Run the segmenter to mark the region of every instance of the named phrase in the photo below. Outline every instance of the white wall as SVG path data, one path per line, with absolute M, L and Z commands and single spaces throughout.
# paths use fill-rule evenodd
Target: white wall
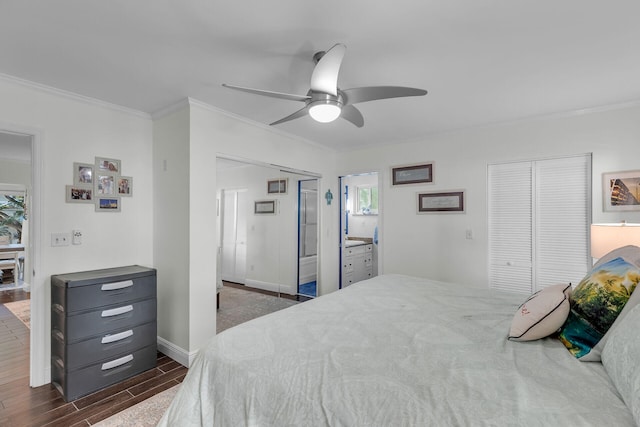
M 36 360 L 36 384 L 49 381 L 50 327 L 50 278 L 52 274 L 136 264 L 153 266 L 152 239 L 151 120 L 145 116 L 104 104 L 89 102 L 62 92 L 28 86 L 5 78 L 0 78 L 0 130 L 20 131 L 37 134 L 41 164 L 34 164 L 41 180 L 32 184 L 39 187 L 40 200 L 33 201 L 39 206 L 40 221 L 31 221 L 31 228 L 37 235 L 32 238 L 41 245 L 34 250 L 41 255 L 34 266 L 36 272 L 31 290 L 32 307 L 36 308 L 32 316 L 32 348 L 39 355 Z M 95 213 L 93 205 L 73 204 L 65 203 L 65 185 L 72 184 L 73 161 L 93 163 L 95 156 L 121 159 L 122 173 L 134 177 L 134 197 L 123 199 L 121 213 Z M 50 233 L 69 232 L 73 229 L 83 230 L 83 244 L 78 246 L 50 247 Z
M 0 158 L 0 183 L 19 184 L 29 187 L 31 186 L 31 164 L 27 161 L 4 159 Z M 2 157 L 2 153 L 0 153 L 0 157 Z
M 614 213 L 602 212 L 602 172 L 640 170 L 640 106 L 582 114 L 569 115 L 459 131 L 427 137 L 400 145 L 345 153 L 339 158 L 339 171 L 344 175 L 357 171 L 378 170 L 383 173 L 380 197 L 382 215 L 379 227 L 380 248 L 384 273 L 402 273 L 451 282 L 462 282 L 482 286 L 488 286 L 487 249 L 488 251 L 486 194 L 487 188 L 487 163 L 542 158 L 593 152 L 593 222 L 616 222 L 624 218 L 629 222 L 640 222 L 640 212 Z M 416 192 L 441 190 L 464 189 L 466 193 L 466 213 L 416 215 Z M 391 187 L 390 182 L 390 168 L 397 165 L 414 164 L 421 161 L 434 161 L 434 184 Z M 464 235 L 467 229 L 472 229 L 474 238 L 468 241 Z
M 178 239 L 170 245 L 155 243 L 154 252 L 158 263 L 173 254 L 188 254 L 188 267 L 180 257 L 176 264 L 157 264 L 167 275 L 176 279 L 171 284 L 176 291 L 188 296 L 188 304 L 171 305 L 172 316 L 181 324 L 162 328 L 161 340 L 181 354 L 176 357 L 184 363 L 215 334 L 215 293 L 217 232 L 214 217 L 216 209 L 216 158 L 218 154 L 260 161 L 321 174 L 320 192 L 330 188 L 336 193 L 335 151 L 296 139 L 265 126 L 244 121 L 194 100 L 175 106 L 174 113 L 167 111 L 162 118 L 156 118 L 154 128 L 154 169 L 163 167 L 161 157 L 166 154 L 182 170 L 177 180 L 182 181 L 188 178 L 188 184 L 171 185 L 161 191 L 165 198 L 183 189 L 188 189 L 188 209 L 183 212 L 188 218 L 188 240 Z M 321 208 L 321 238 L 320 293 L 326 293 L 337 289 L 338 282 L 337 221 L 337 204 Z M 181 130 L 174 136 L 172 128 L 174 119 Z M 186 118 L 183 114 L 188 114 L 188 137 L 184 130 Z M 158 290 L 164 293 L 167 286 L 163 285 Z M 156 200 L 155 209 L 160 209 L 160 205 Z M 159 299 L 170 298 L 160 294 Z M 159 310 L 159 317 L 164 316 Z

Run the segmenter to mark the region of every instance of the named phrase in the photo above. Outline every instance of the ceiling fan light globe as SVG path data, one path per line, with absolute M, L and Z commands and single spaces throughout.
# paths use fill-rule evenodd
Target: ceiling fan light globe
M 335 120 L 340 116 L 341 112 L 341 107 L 333 103 L 328 103 L 320 102 L 310 106 L 309 110 L 309 114 L 312 118 L 318 122 L 323 123 L 327 123 L 331 122 Z

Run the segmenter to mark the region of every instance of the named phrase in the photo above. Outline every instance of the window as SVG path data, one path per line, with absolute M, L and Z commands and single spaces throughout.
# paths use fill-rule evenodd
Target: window
M 488 165 L 489 284 L 491 288 L 527 293 L 531 293 L 557 283 L 578 283 L 586 273 L 590 264 L 588 238 L 591 209 L 591 155 L 564 158 Z
M 377 186 L 360 186 L 356 188 L 357 193 L 356 206 L 356 214 L 367 215 L 378 215 L 378 190 Z

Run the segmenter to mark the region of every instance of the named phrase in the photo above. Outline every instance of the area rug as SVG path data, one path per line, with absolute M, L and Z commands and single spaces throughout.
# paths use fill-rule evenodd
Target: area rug
M 5 303 L 4 306 L 10 311 L 24 324 L 30 329 L 30 299 L 26 299 L 28 300 L 24 300 L 13 302 Z
M 92 426 L 107 427 L 130 427 L 134 426 L 139 427 L 156 426 L 177 392 L 180 386 L 176 385 L 171 388 L 164 391 L 125 410 L 114 415 Z

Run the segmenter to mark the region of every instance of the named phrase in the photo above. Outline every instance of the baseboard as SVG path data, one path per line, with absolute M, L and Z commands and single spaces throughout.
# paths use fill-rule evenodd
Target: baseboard
M 286 285 L 282 284 L 259 281 L 250 279 L 245 279 L 245 286 L 246 286 L 278 293 L 283 293 L 291 295 L 297 295 L 297 290 L 295 285 Z
M 187 368 L 190 367 L 197 352 L 195 351 L 190 353 L 182 348 L 158 336 L 157 339 L 157 344 L 158 350 L 164 354 Z

